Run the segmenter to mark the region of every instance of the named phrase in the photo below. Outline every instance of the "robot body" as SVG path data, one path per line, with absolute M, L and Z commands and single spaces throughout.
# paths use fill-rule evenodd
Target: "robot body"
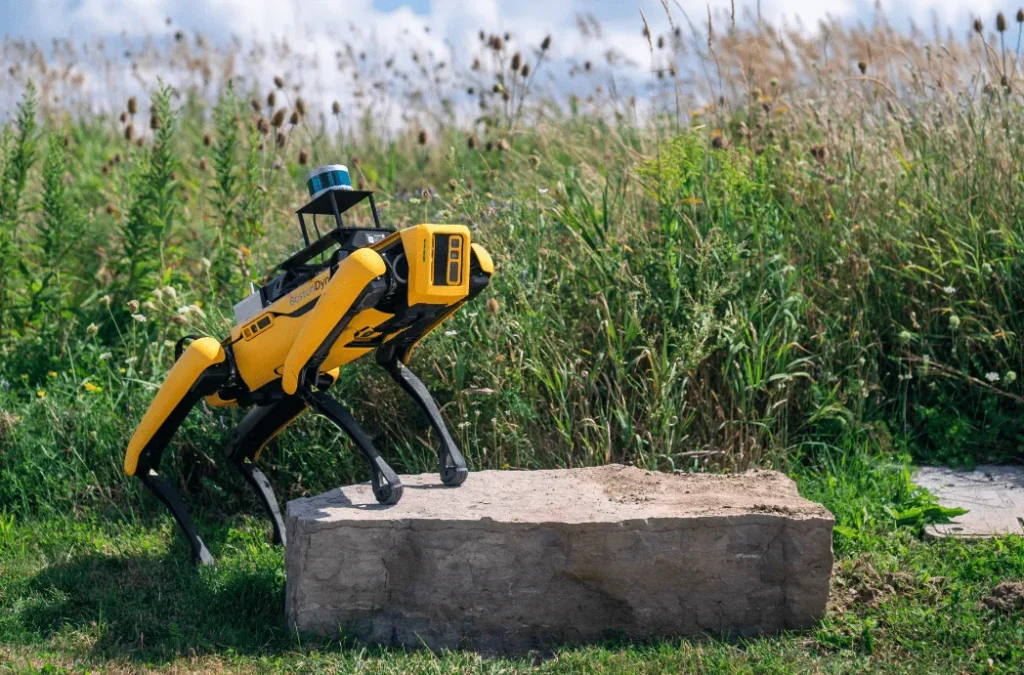
M 342 213 L 368 197 L 375 223 L 379 223 L 372 194 L 346 188 L 347 169 L 331 166 L 310 175 L 312 201 L 297 213 L 307 246 L 280 266 L 282 273 L 235 307 L 239 322 L 223 342 L 207 337 L 196 339 L 185 349 L 183 340 L 178 343 L 175 363 L 148 409 L 129 444 L 125 459 L 126 474 L 136 476 L 168 506 L 190 543 L 197 561 L 213 562 L 172 484 L 156 473 L 162 453 L 192 407 L 204 398 L 209 406 L 252 408 L 233 433 L 226 455 L 256 491 L 272 523 L 275 542 L 285 543 L 286 534 L 280 510 L 268 479 L 255 465 L 264 446 L 308 407 L 331 420 L 349 436 L 370 462 L 374 494 L 381 503 L 394 504 L 401 498 L 402 484 L 350 413 L 327 393 L 343 366 L 370 353 L 420 407 L 439 439 L 439 471 L 445 485 L 461 485 L 468 473 L 465 461 L 447 430 L 435 401 L 420 380 L 406 366 L 414 346 L 426 335 L 487 286 L 494 266 L 485 248 L 472 242 L 468 228 L 458 225 L 420 225 L 398 232 L 375 228 L 344 228 Z M 338 227 L 310 244 L 303 215 L 334 215 Z M 323 188 L 325 170 L 334 184 Z

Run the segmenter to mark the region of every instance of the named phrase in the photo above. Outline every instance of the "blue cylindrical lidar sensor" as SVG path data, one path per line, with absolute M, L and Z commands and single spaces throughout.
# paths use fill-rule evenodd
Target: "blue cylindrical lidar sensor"
M 330 189 L 339 189 L 352 190 L 352 185 L 349 171 L 345 165 L 328 165 L 314 170 L 307 177 L 307 187 L 311 198 L 315 198 Z

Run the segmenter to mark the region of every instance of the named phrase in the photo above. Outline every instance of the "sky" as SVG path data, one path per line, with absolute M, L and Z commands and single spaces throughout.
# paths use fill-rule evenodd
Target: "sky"
M 350 23 L 357 23 L 378 51 L 408 54 L 411 49 L 432 53 L 465 56 L 478 46 L 477 35 L 481 29 L 499 34 L 511 31 L 519 45 L 537 45 L 550 33 L 556 38 L 550 57 L 556 61 L 601 63 L 610 43 L 636 70 L 649 76 L 650 52 L 642 33 L 641 10 L 655 35 L 667 34 L 670 25 L 663 4 L 668 6 L 676 23 L 684 25 L 683 13 L 694 23 L 704 27 L 709 9 L 724 21 L 730 10 L 730 0 L 0 0 L 0 36 L 37 41 L 45 49 L 52 38 L 134 40 L 153 36 L 169 40 L 176 31 L 197 32 L 214 41 L 255 39 L 264 43 L 280 38 L 322 63 L 330 63 Z M 937 21 L 941 25 L 953 25 L 956 36 L 969 34 L 969 18 L 980 15 L 990 28 L 999 9 L 1012 18 L 1024 0 L 747 0 L 735 0 L 737 20 L 760 15 L 775 23 L 800 24 L 813 32 L 821 19 L 829 18 L 851 23 L 870 23 L 877 3 L 891 24 L 905 29 L 913 21 L 928 29 Z M 577 16 L 589 12 L 602 23 L 603 41 L 589 40 L 576 29 Z M 316 83 L 322 91 L 343 91 L 341 82 L 327 80 Z M 260 73 L 264 86 L 269 87 L 273 73 Z M 98 92 L 106 85 L 94 77 Z

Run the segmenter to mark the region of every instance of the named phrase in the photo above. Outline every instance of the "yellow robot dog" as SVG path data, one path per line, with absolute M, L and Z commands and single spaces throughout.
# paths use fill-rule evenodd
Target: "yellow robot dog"
M 272 523 L 275 543 L 285 543 L 286 534 L 278 503 L 267 478 L 255 465 L 263 447 L 309 406 L 342 429 L 369 460 L 374 495 L 381 504 L 396 504 L 402 495 L 402 484 L 347 409 L 326 393 L 342 366 L 374 350 L 377 361 L 416 402 L 439 438 L 439 472 L 444 485 L 459 486 L 469 474 L 463 457 L 446 428 L 435 401 L 420 380 L 406 366 L 412 349 L 421 339 L 487 286 L 494 268 L 487 250 L 472 241 L 466 226 L 423 224 L 400 231 L 381 229 L 372 193 L 353 190 L 347 168 L 335 164 L 311 172 L 307 183 L 312 200 L 297 212 L 305 247 L 279 266 L 280 274 L 234 307 L 238 323 L 225 340 L 188 335 L 176 345 L 176 361 L 129 443 L 123 467 L 129 476 L 137 476 L 169 508 L 189 541 L 195 560 L 205 564 L 214 562 L 172 484 L 156 472 L 164 449 L 193 406 L 203 398 L 212 406 L 252 407 L 232 435 L 226 455 L 257 493 Z M 375 228 L 345 227 L 343 213 L 368 199 Z M 333 216 L 336 228 L 320 237 L 317 216 Z M 311 243 L 304 217 L 312 214 L 317 240 Z

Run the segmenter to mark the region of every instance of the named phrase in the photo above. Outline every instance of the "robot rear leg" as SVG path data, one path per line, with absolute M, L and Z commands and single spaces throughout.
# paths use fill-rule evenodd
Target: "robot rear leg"
M 168 507 L 189 542 L 195 561 L 205 564 L 213 564 L 213 559 L 199 535 L 180 497 L 171 482 L 156 473 L 163 453 L 173 436 L 195 404 L 203 397 L 216 391 L 226 380 L 230 372 L 225 353 L 219 342 L 212 338 L 201 338 L 192 343 L 175 363 L 150 405 L 129 444 L 123 468 L 128 476 L 135 476 Z

